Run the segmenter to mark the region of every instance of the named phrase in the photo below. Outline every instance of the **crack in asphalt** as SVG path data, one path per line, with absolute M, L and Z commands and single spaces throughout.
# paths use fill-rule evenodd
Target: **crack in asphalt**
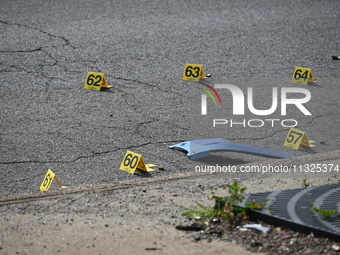
M 28 164 L 35 163 L 39 164 L 54 163 L 52 164 L 61 163 L 73 163 L 78 161 L 82 159 L 86 159 L 91 158 L 105 154 L 114 153 L 118 151 L 124 150 L 128 150 L 136 148 L 139 148 L 150 145 L 164 144 L 169 143 L 178 143 L 184 141 L 182 140 L 168 140 L 170 141 L 151 142 L 147 142 L 142 144 L 126 147 L 124 147 L 113 150 L 98 152 L 93 152 L 91 155 L 87 156 L 80 156 L 75 158 L 75 159 L 67 161 L 55 161 L 49 160 L 45 161 L 33 160 L 20 161 L 4 162 L 0 162 L 0 165 Z
M 148 138 L 152 138 L 154 136 L 150 135 L 145 135 L 141 133 L 140 128 L 144 125 L 146 125 L 154 122 L 158 122 L 161 120 L 157 119 L 153 119 L 153 120 L 146 121 L 138 123 L 136 129 L 135 129 L 138 134 L 142 137 L 148 139 Z M 189 128 L 178 126 L 180 125 L 176 125 L 177 123 L 172 122 L 170 123 L 174 125 L 179 129 L 186 130 L 184 131 L 189 131 Z M 167 125 L 171 122 L 170 121 L 164 121 L 164 124 Z
M 58 59 L 53 56 L 53 55 L 44 49 L 48 48 L 52 48 L 68 46 L 72 47 L 73 49 L 77 48 L 71 44 L 70 41 L 63 36 L 55 35 L 38 28 L 30 26 L 24 24 L 8 22 L 0 19 L 0 23 L 7 25 L 17 26 L 22 27 L 29 29 L 35 30 L 41 33 L 64 41 L 64 45 L 40 46 L 34 49 L 18 50 L 0 50 L 0 53 L 24 53 L 43 52 L 51 59 L 55 62 L 47 64 L 39 64 L 40 68 L 46 66 L 46 65 L 51 67 L 58 66 L 62 67 L 66 70 L 67 68 L 59 63 Z M 115 76 L 113 76 L 113 79 L 136 82 L 136 83 L 141 84 L 145 86 L 168 93 L 174 94 L 183 98 L 183 94 L 177 92 L 162 88 L 156 85 L 142 81 L 134 79 L 127 78 Z M 49 76 L 41 72 L 31 71 L 19 66 L 11 65 L 6 65 L 5 63 L 1 63 L 2 65 L 17 69 L 25 72 L 28 74 L 36 74 L 45 78 L 59 80 L 59 81 L 68 82 L 67 80 L 57 77 Z M 87 62 L 86 65 L 92 68 L 98 70 L 96 71 L 101 72 L 100 68 L 95 67 L 90 65 Z M 14 71 L 4 70 L 0 70 L 0 72 L 16 72 Z M 46 97 L 46 103 L 49 99 L 49 96 Z M 128 93 L 124 91 L 120 90 L 122 93 Z M 49 86 L 46 90 L 48 91 Z
M 6 180 L 5 184 L 17 183 L 21 182 L 30 181 L 36 178 L 40 178 L 41 176 L 41 174 L 36 174 L 38 175 L 28 177 L 23 179 L 17 179 L 10 181 Z M 1 181 L 0 183 L 2 183 Z
M 150 87 L 155 88 L 158 90 L 168 93 L 175 94 L 179 96 L 183 97 L 183 94 L 178 93 L 174 91 L 167 90 L 159 87 L 156 85 L 141 81 L 140 81 L 133 79 L 125 78 L 121 77 L 113 76 L 113 78 L 119 80 L 130 81 L 145 85 Z
M 231 138 L 229 139 L 242 140 L 252 140 L 254 141 L 261 140 L 269 138 L 271 138 L 277 134 L 282 132 L 286 132 L 288 130 L 286 129 L 282 130 L 278 130 L 274 131 L 271 135 L 267 136 L 259 137 L 256 138 L 252 137 L 246 137 L 240 138 L 234 137 L 236 138 Z
M 0 53 L 30 53 L 40 51 L 42 51 L 42 47 L 39 47 L 39 48 L 28 50 L 16 50 L 12 51 L 6 50 L 0 50 Z
M 39 28 L 23 24 L 4 21 L 5 20 L 0 20 L 0 24 L 11 26 L 15 26 L 36 31 L 47 36 L 63 41 L 63 45 L 53 45 L 47 46 L 41 45 L 33 48 L 14 50 L 0 50 L 0 53 L 24 53 L 29 54 L 39 52 L 45 54 L 50 61 L 47 63 L 37 63 L 37 70 L 32 70 L 16 65 L 9 65 L 5 63 L 1 63 L 4 67 L 16 69 L 14 70 L 1 70 L 0 72 L 24 72 L 29 75 L 33 75 L 48 79 L 53 79 L 64 82 L 69 82 L 67 80 L 45 74 L 42 69 L 46 66 L 52 67 L 57 66 L 63 68 L 66 72 L 67 70 L 66 66 L 62 64 L 58 58 L 48 51 L 49 48 L 55 48 L 67 46 L 71 47 L 72 49 L 76 49 L 76 47 L 72 45 L 68 39 L 63 36 L 56 35 L 45 31 Z M 172 140 L 170 141 L 153 142 L 149 141 L 138 145 L 130 146 L 123 148 L 119 148 L 112 151 L 106 151 L 98 152 L 92 151 L 90 155 L 85 156 L 85 155 L 77 157 L 71 160 L 29 160 L 6 162 L 0 162 L 0 165 L 25 164 L 30 164 L 34 163 L 38 164 L 55 163 L 71 163 L 76 162 L 82 159 L 86 159 L 123 150 L 128 150 L 145 146 L 152 145 L 170 143 L 177 143 L 183 140 Z M 172 91 L 144 81 L 116 76 L 112 76 L 113 79 L 133 82 L 153 89 L 183 97 L 184 95 L 174 91 Z M 135 130 L 142 138 L 151 138 L 146 135 L 144 135 L 140 132 L 140 128 L 144 125 L 159 121 L 159 119 L 152 118 L 154 119 L 136 123 Z M 45 102 L 48 103 L 51 99 L 50 82 L 44 81 L 45 89 L 44 89 L 46 96 Z M 123 94 L 135 97 L 136 95 L 122 89 L 115 89 Z M 15 181 L 17 182 L 22 182 L 36 178 L 38 176 Z M 85 65 L 99 71 L 101 70 L 85 62 Z M 57 133 L 62 129 L 52 132 Z M 84 148 L 85 147 L 77 143 L 80 147 Z M 189 128 L 181 128 L 185 130 Z M 65 138 L 71 140 L 71 138 Z M 58 44 L 57 40 L 55 43 Z M 135 108 L 137 107 L 131 106 Z
M 1 70 L 0 69 L 0 73 L 11 73 L 24 72 L 28 73 L 29 71 L 21 67 L 20 67 L 13 65 L 7 65 L 1 62 L 0 64 L 4 66 L 8 66 L 7 67 L 19 69 L 18 71 Z
M 130 78 L 126 78 L 118 76 L 114 76 L 113 74 L 112 78 L 118 80 L 134 82 L 140 84 L 156 89 L 164 92 L 173 94 L 177 95 L 181 97 L 184 97 L 184 95 L 180 93 L 162 88 L 156 85 L 143 81 Z M 89 63 L 83 63 L 91 69 L 95 69 L 98 72 L 102 72 L 102 70 L 96 66 L 95 66 L 95 63 L 93 63 L 94 65 L 90 65 Z M 136 95 L 132 93 L 129 93 L 121 89 L 115 87 L 115 90 L 117 90 L 123 93 L 130 94 L 134 96 Z
M 329 113 L 321 115 L 318 115 L 314 117 L 309 121 L 307 125 L 309 126 L 310 125 L 317 119 L 319 118 L 328 117 L 334 115 L 340 115 L 340 113 L 334 112 L 333 113 Z
M 258 138 L 250 137 L 245 137 L 241 138 L 235 137 L 229 139 L 244 140 L 252 140 L 254 141 L 261 140 L 269 138 L 271 138 L 277 134 L 283 132 L 288 132 L 289 129 L 287 127 L 286 129 L 274 131 L 271 135 L 267 136 L 257 137 Z M 310 126 L 315 120 L 319 118 L 328 117 L 334 115 L 340 115 L 340 113 L 328 113 L 330 114 L 318 115 L 314 117 L 305 125 L 301 125 L 301 127 Z M 294 127 L 297 128 L 299 127 Z
M 71 44 L 70 41 L 63 36 L 53 34 L 45 31 L 41 29 L 23 24 L 17 23 L 8 22 L 3 20 L 0 20 L 0 23 L 7 25 L 10 25 L 22 27 L 29 29 L 35 30 L 41 33 L 49 36 L 52 37 L 63 40 L 64 41 L 64 45 L 61 46 L 71 46 L 74 50 L 75 49 L 77 48 Z M 1 52 L 8 52 L 12 53 L 21 52 L 27 52 L 38 51 L 42 49 L 43 48 L 60 47 L 60 46 L 47 46 L 43 47 L 39 47 L 35 49 L 28 50 L 22 51 L 0 51 Z

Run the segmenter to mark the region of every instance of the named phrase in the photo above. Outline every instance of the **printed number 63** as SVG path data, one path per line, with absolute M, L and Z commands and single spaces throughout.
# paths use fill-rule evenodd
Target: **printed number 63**
M 195 67 L 193 68 L 192 66 L 188 66 L 185 71 L 185 75 L 188 77 L 192 77 L 196 78 L 199 77 L 201 69 L 199 68 L 201 67 Z M 194 70 L 195 72 L 195 73 L 193 72 Z

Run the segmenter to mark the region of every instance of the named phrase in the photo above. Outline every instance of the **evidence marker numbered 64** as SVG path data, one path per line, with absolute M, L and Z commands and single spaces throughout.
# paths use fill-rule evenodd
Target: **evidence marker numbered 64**
M 308 83 L 317 83 L 313 75 L 313 73 L 312 69 L 308 68 L 296 67 L 293 74 L 292 78 L 291 83 L 294 83 L 302 85 L 308 85 Z

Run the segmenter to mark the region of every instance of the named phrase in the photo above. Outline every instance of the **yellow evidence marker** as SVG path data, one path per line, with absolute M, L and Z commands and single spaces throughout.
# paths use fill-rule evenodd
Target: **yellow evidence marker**
M 49 168 L 40 187 L 41 192 L 42 191 L 46 191 L 49 190 L 51 185 L 54 179 L 56 181 L 60 188 L 67 188 L 67 186 L 62 186 L 57 177 Z
M 155 171 L 155 170 L 151 168 L 157 166 L 153 164 L 145 164 L 144 160 L 142 155 L 129 151 L 127 151 L 121 164 L 119 169 L 123 171 L 125 171 L 131 174 L 134 174 L 136 170 L 136 169 L 148 172 Z
M 193 81 L 198 82 L 201 77 L 203 79 L 207 77 L 204 76 L 204 69 L 202 65 L 188 64 L 186 64 L 184 70 L 182 79 L 186 81 Z
M 98 91 L 102 88 L 106 89 L 111 88 L 114 86 L 112 85 L 108 85 L 107 82 L 105 74 L 103 73 L 88 72 L 84 86 L 84 89 L 96 90 Z
M 283 145 L 290 148 L 297 150 L 299 149 L 300 145 L 302 145 L 308 147 L 317 147 L 314 145 L 315 141 L 308 140 L 306 133 L 297 129 L 291 128 L 289 131 L 287 136 Z
M 317 83 L 313 75 L 312 69 L 299 67 L 296 67 L 293 74 L 292 78 L 291 83 L 296 83 L 302 85 L 308 85 L 308 83 Z

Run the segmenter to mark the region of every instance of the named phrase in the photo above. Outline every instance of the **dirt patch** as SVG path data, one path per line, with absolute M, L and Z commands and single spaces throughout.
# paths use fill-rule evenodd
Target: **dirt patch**
M 191 179 L 174 180 L 162 183 L 153 183 L 112 190 L 97 192 L 84 192 L 79 195 L 0 206 L 0 254 L 73 254 L 77 253 L 86 254 L 216 254 L 224 253 L 231 254 L 252 254 L 246 249 L 260 251 L 260 245 L 252 249 L 252 240 L 245 242 L 245 247 L 241 246 L 240 238 L 244 240 L 244 236 L 237 237 L 239 231 L 225 239 L 216 238 L 212 235 L 207 238 L 196 238 L 206 233 L 181 231 L 175 228 L 179 225 L 191 225 L 191 221 L 180 215 L 183 211 L 178 205 L 189 207 L 195 207 L 195 201 L 208 205 L 215 203 L 210 199 L 211 193 L 209 187 L 214 186 L 216 195 L 227 195 L 225 184 L 233 182 L 226 175 L 220 174 Z M 302 179 L 263 178 L 255 179 L 241 180 L 240 185 L 246 187 L 248 192 L 252 192 L 301 187 Z M 271 243 L 287 234 L 285 231 L 277 232 L 273 231 L 275 237 L 268 235 L 261 235 L 251 230 L 245 236 L 251 233 L 256 242 Z M 322 178 L 308 180 L 315 185 L 331 183 L 331 179 Z M 324 243 L 319 242 L 320 251 L 327 248 Z M 304 248 L 308 249 L 309 243 L 303 242 Z M 290 238 L 285 243 L 289 242 L 299 236 Z M 314 244 L 316 239 L 310 239 Z

